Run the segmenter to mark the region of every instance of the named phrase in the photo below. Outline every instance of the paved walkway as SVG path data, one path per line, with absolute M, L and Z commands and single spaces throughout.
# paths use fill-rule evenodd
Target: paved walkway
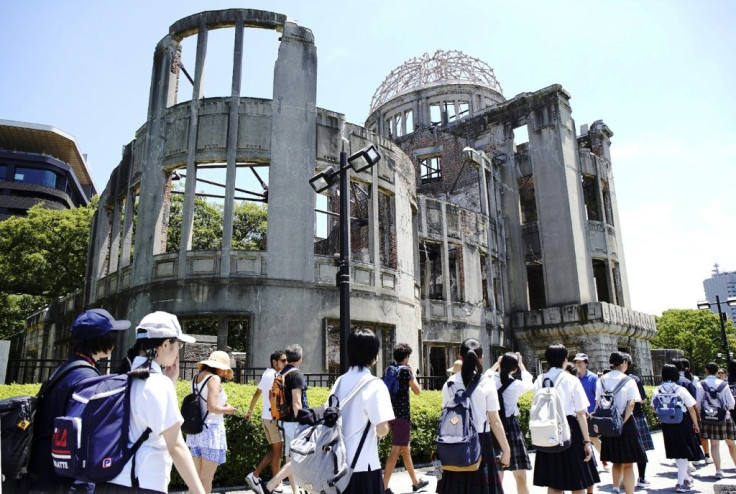
M 658 493 L 673 492 L 677 479 L 676 468 L 673 461 L 665 458 L 663 439 L 660 431 L 652 433 L 656 450 L 647 452 L 649 460 L 647 471 L 647 479 L 651 484 L 650 488 L 636 490 L 639 493 Z M 715 475 L 714 465 L 710 464 L 706 466 L 698 466 L 694 475 L 695 481 L 692 493 L 714 493 Z M 403 470 L 397 472 L 392 476 L 390 486 L 395 494 L 412 494 L 411 480 L 408 474 Z M 736 470 L 730 458 L 725 444 L 721 444 L 721 455 L 726 478 L 718 484 L 736 485 Z M 420 492 L 435 492 L 436 482 L 432 468 L 422 468 L 417 471 L 431 483 Z M 601 493 L 612 492 L 611 474 L 606 472 L 600 472 L 601 483 L 596 485 L 596 491 Z M 512 475 L 506 474 L 503 483 L 505 493 L 509 494 L 516 493 L 516 486 Z M 214 489 L 218 492 L 225 492 L 233 494 L 253 494 L 246 487 L 235 487 L 228 489 Z M 547 488 L 532 486 L 532 472 L 528 472 L 528 479 L 531 494 L 546 494 Z M 286 486 L 283 494 L 291 494 L 291 490 Z M 534 462 L 534 454 L 532 453 L 532 465 Z

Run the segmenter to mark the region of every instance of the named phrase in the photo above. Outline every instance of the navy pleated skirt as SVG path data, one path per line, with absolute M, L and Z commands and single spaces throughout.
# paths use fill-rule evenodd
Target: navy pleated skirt
M 589 462 L 585 462 L 585 456 L 582 432 L 575 416 L 567 416 L 571 431 L 571 445 L 566 451 L 552 453 L 537 451 L 535 460 L 533 480 L 533 485 L 552 488 L 565 491 L 584 490 L 595 483 Z
M 489 432 L 479 434 L 482 456 L 482 460 L 480 468 L 476 471 L 472 472 L 461 472 L 443 471 L 442 478 L 438 481 L 436 492 L 443 494 L 503 494 L 502 484 L 496 460 L 496 454 L 493 447 L 493 441 L 491 432 Z
M 602 446 L 600 456 L 602 461 L 619 464 L 647 462 L 647 456 L 639 438 L 635 420 L 632 414 L 623 426 L 622 433 L 619 437 L 601 437 Z

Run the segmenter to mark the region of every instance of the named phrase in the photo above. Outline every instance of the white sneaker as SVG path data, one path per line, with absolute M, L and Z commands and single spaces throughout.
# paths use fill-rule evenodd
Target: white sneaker
M 283 483 L 280 483 L 278 487 L 277 486 L 274 490 L 270 491 L 275 494 L 281 494 L 283 493 L 284 485 Z
M 253 471 L 245 477 L 246 482 L 251 489 L 257 494 L 264 494 L 261 483 L 261 480 L 253 475 Z
M 689 488 L 685 485 L 683 485 L 677 484 L 675 488 L 675 492 L 681 493 L 685 492 L 689 492 Z
M 689 463 L 688 468 L 688 473 L 692 473 L 696 471 L 696 467 L 692 464 L 694 463 Z
M 637 480 L 636 487 L 639 488 L 647 488 L 651 486 L 651 483 L 645 479 L 640 478 Z
M 724 472 L 721 470 L 717 470 L 715 474 L 716 479 L 720 480 L 724 478 Z

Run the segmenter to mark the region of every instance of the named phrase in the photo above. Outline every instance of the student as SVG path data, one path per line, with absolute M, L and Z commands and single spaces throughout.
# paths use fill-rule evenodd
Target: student
M 120 474 L 107 483 L 95 485 L 95 494 L 141 493 L 167 493 L 172 462 L 192 494 L 201 494 L 205 492 L 180 429 L 183 422 L 174 385 L 179 373 L 179 354 L 182 343 L 194 343 L 195 339 L 183 333 L 175 315 L 158 311 L 145 316 L 136 329 L 141 351 L 132 364 L 130 390 L 131 412 L 129 431 L 129 439 L 140 437 L 147 427 L 152 429 L 150 436 L 144 441 L 133 459 L 127 463 Z M 134 464 L 139 489 L 132 487 L 131 469 Z
M 589 357 L 584 353 L 577 353 L 573 359 L 576 372 L 576 377 L 578 377 L 589 401 L 588 412 L 588 418 L 595 407 L 595 393 L 599 377 L 603 375 L 602 373 L 596 374 L 589 370 Z M 589 432 L 593 446 L 600 455 L 601 447 L 601 443 L 600 438 L 591 431 Z M 595 467 L 594 479 L 598 484 L 598 471 L 595 459 L 595 452 L 591 460 L 591 467 Z M 606 463 L 602 461 L 602 470 L 608 473 L 608 468 Z M 592 493 L 592 487 L 587 491 Z
M 436 492 L 444 494 L 477 494 L 502 493 L 503 490 L 489 427 L 501 447 L 500 463 L 502 467 L 508 467 L 510 463 L 510 449 L 499 414 L 499 404 L 497 391 L 493 380 L 483 377 L 482 357 L 483 351 L 479 341 L 473 338 L 468 338 L 459 346 L 462 365 L 461 371 L 451 376 L 442 388 L 443 407 L 453 400 L 457 391 L 469 388 L 474 382 L 479 381 L 470 396 L 470 401 L 473 412 L 473 422 L 477 430 L 481 445 L 482 465 L 478 470 L 465 472 L 444 471 L 442 477 L 438 482 Z
M 710 449 L 716 472 L 715 477 L 719 480 L 723 478 L 724 474 L 721 467 L 720 446 L 720 441 L 725 440 L 732 460 L 736 465 L 736 426 L 731 419 L 730 413 L 727 413 L 725 422 L 717 424 L 701 421 L 701 430 L 700 434 L 701 440 L 710 440 Z M 705 365 L 706 377 L 700 381 L 696 390 L 697 394 L 696 399 L 700 410 L 702 410 L 706 389 L 713 390 L 725 382 L 715 376 L 718 368 L 715 363 L 711 362 Z M 720 401 L 728 411 L 733 410 L 735 401 L 730 389 L 727 384 L 719 394 Z
M 115 320 L 111 314 L 103 309 L 92 309 L 84 312 L 75 319 L 71 328 L 71 335 L 73 339 L 74 355 L 59 367 L 58 371 L 77 361 L 83 361 L 87 364 L 73 369 L 64 374 L 39 404 L 35 417 L 34 432 L 28 470 L 31 475 L 31 492 L 57 493 L 66 492 L 74 482 L 73 479 L 61 477 L 55 474 L 51 456 L 51 443 L 53 432 L 53 422 L 56 417 L 64 415 L 70 393 L 74 386 L 84 379 L 100 375 L 97 366 L 99 359 L 109 357 L 113 349 L 119 331 L 127 330 L 131 324 L 128 320 Z
M 679 376 L 678 384 L 685 387 L 696 400 L 696 410 L 699 415 L 699 405 L 697 402 L 697 386 L 699 378 L 691 373 L 689 360 L 685 358 L 680 358 L 673 361 L 679 372 Z M 700 464 L 703 466 L 713 462 L 710 455 L 710 444 L 708 440 L 701 437 L 700 439 L 703 455 L 701 455 Z M 691 467 L 691 471 L 694 470 L 695 467 Z
M 226 462 L 227 442 L 224 421 L 224 415 L 232 415 L 238 410 L 227 402 L 227 395 L 222 386 L 222 379 L 232 380 L 233 376 L 229 355 L 223 351 L 213 351 L 206 360 L 198 362 L 197 366 L 200 372 L 194 379 L 196 388 L 201 394 L 202 414 L 206 413 L 203 431 L 198 434 L 187 434 L 186 443 L 190 450 L 195 463 L 195 467 L 206 493 L 212 492 L 212 483 L 217 467 Z
M 697 460 L 701 458 L 702 453 L 697 434 L 699 430 L 697 412 L 695 406 L 696 401 L 688 391 L 677 383 L 680 377 L 676 366 L 672 364 L 664 364 L 662 371 L 662 384 L 653 393 L 651 405 L 655 406 L 657 395 L 664 393 L 677 393 L 680 397 L 687 410 L 683 415 L 683 419 L 680 423 L 674 424 L 662 423 L 661 427 L 664 441 L 666 457 L 675 460 L 678 469 L 677 476 L 676 492 L 689 492 L 693 480 L 689 476 L 689 462 Z
M 736 361 L 732 360 L 727 363 L 728 375 L 727 380 L 730 388 L 736 399 L 736 393 L 733 391 L 736 390 Z M 733 419 L 736 424 L 736 406 L 731 412 L 732 421 Z
M 535 392 L 541 388 L 546 378 L 554 382 L 559 377 L 560 381 L 557 385 L 557 393 L 562 401 L 571 433 L 571 446 L 564 451 L 552 453 L 540 451 L 536 453 L 534 468 L 533 483 L 536 486 L 548 487 L 548 494 L 561 493 L 567 490 L 580 494 L 595 483 L 588 463 L 592 455 L 591 439 L 588 432 L 586 416 L 589 403 L 579 379 L 562 370 L 566 367 L 568 351 L 562 344 L 553 344 L 548 347 L 545 353 L 545 358 L 550 367 L 549 371 L 537 377 L 534 386 Z
M 619 485 L 623 484 L 626 494 L 633 494 L 636 487 L 636 481 L 633 469 L 633 463 L 647 462 L 647 457 L 639 440 L 635 422 L 632 416 L 635 404 L 642 400 L 636 383 L 633 379 L 627 381 L 614 397 L 614 406 L 619 415 L 623 417 L 623 427 L 621 435 L 617 437 L 601 437 L 602 446 L 601 453 L 601 460 L 612 463 L 612 477 L 613 493 L 619 492 Z M 605 390 L 611 391 L 617 387 L 621 381 L 627 378 L 625 372 L 628 368 L 628 363 L 623 353 L 617 351 L 610 354 L 609 361 L 612 370 L 599 380 L 596 390 L 596 404 L 600 402 Z
M 394 361 L 392 365 L 398 367 L 398 392 L 390 397 L 395 418 L 390 423 L 392 431 L 392 447 L 385 464 L 383 482 L 386 493 L 393 494 L 389 486 L 389 482 L 394 470 L 397 460 L 400 454 L 412 482 L 412 488 L 415 492 L 429 485 L 426 479 L 418 480 L 413 465 L 410 447 L 410 434 L 411 430 L 409 393 L 410 389 L 416 396 L 420 394 L 421 388 L 409 363 L 409 359 L 413 349 L 407 343 L 399 343 L 394 348 L 393 353 Z
M 245 415 L 246 421 L 250 418 L 258 399 L 262 394 L 262 412 L 261 423 L 267 440 L 271 447 L 267 451 L 254 471 L 246 475 L 246 481 L 250 488 L 257 494 L 263 494 L 262 486 L 260 475 L 263 470 L 270 463 L 273 476 L 280 470 L 283 439 L 277 421 L 273 419 L 270 406 L 269 393 L 272 388 L 275 376 L 287 365 L 287 359 L 283 350 L 277 350 L 270 355 L 270 367 L 265 370 L 250 403 L 249 408 Z
M 632 373 L 633 367 L 633 360 L 628 353 L 623 353 L 628 365 L 625 373 L 635 381 L 642 401 L 635 404 L 633 412 L 633 417 L 637 430 L 640 443 L 646 455 L 646 451 L 655 449 L 643 407 L 648 405 L 646 390 L 643 385 L 640 378 Z M 647 462 L 637 461 L 638 476 L 636 484 L 636 488 L 647 488 L 651 485 L 646 479 L 646 470 Z
M 510 462 L 508 466 L 503 468 L 501 472 L 501 479 L 505 470 L 512 471 L 516 484 L 518 494 L 529 494 L 526 471 L 533 469 L 526 449 L 524 437 L 517 418 L 519 397 L 533 388 L 533 376 L 524 368 L 521 353 L 508 353 L 502 355 L 486 373 L 486 377 L 493 379 L 499 392 L 499 400 L 503 401 L 504 415 L 501 417 L 506 437 L 510 450 Z M 521 379 L 514 379 L 512 376 L 521 370 Z M 501 449 L 495 440 L 494 447 Z

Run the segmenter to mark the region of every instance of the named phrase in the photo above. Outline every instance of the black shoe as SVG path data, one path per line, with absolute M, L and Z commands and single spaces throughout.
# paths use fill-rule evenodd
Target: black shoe
M 265 482 L 261 482 L 260 485 L 262 490 L 264 494 L 271 494 L 272 491 L 267 488 L 267 483 Z
M 413 492 L 416 492 L 425 487 L 430 483 L 426 480 L 421 480 L 416 484 L 412 485 L 412 488 Z
M 392 490 L 390 488 L 386 488 L 388 489 L 385 489 L 384 494 L 394 494 Z

